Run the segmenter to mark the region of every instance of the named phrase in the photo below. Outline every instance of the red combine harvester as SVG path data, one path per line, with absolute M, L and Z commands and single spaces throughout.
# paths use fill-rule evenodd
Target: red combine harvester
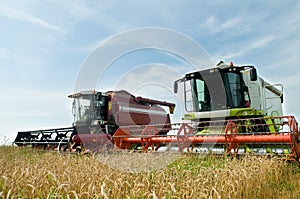
M 124 90 L 120 91 L 98 92 L 94 90 L 92 91 L 85 91 L 67 96 L 74 99 L 72 110 L 74 117 L 73 127 L 53 129 L 19 132 L 14 142 L 17 146 L 31 145 L 35 147 L 49 149 L 61 148 L 68 149 L 73 149 L 83 145 L 91 147 L 106 145 L 112 141 L 112 137 L 119 127 L 124 126 L 139 126 L 140 128 L 147 125 L 156 125 L 159 129 L 158 135 L 165 135 L 171 128 L 170 116 L 161 106 L 169 107 L 170 114 L 174 112 L 175 104 L 172 103 L 139 97 L 136 97 Z
M 179 83 L 183 84 L 186 114 L 182 123 L 171 123 L 169 115 L 162 106 L 169 107 L 169 112 L 173 113 L 176 104 L 167 102 L 136 97 L 125 91 L 110 91 L 105 93 L 92 91 L 82 92 L 68 96 L 74 99 L 73 106 L 74 123 L 72 128 L 43 130 L 37 131 L 19 132 L 14 143 L 20 146 L 30 145 L 37 147 L 62 149 L 70 151 L 84 147 L 88 149 L 109 146 L 121 149 L 130 149 L 138 147 L 144 151 L 157 150 L 164 148 L 175 148 L 182 152 L 189 151 L 206 151 L 218 153 L 229 153 L 233 154 L 248 153 L 272 153 L 291 157 L 299 162 L 300 152 L 300 139 L 297 120 L 292 116 L 283 116 L 282 110 L 283 96 L 283 86 L 278 84 L 271 85 L 258 76 L 254 66 L 234 66 L 231 62 L 228 66 L 221 61 L 217 66 L 199 71 L 188 73 L 182 78 L 174 82 L 174 92 L 177 93 Z

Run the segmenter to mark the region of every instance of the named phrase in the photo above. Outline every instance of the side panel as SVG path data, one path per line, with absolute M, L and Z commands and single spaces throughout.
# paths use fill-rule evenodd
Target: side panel
M 263 80 L 260 76 L 257 80 L 258 81 L 251 81 L 249 76 L 249 72 L 244 70 L 243 75 L 245 83 L 248 88 L 251 103 L 250 107 L 255 109 L 256 110 L 262 110 L 264 115 L 273 116 L 281 116 L 283 115 L 282 106 L 282 85 L 278 85 L 279 89 L 278 89 L 276 85 L 271 85 Z
M 256 110 L 263 110 L 262 97 L 263 99 L 261 88 L 261 83 L 259 78 L 258 77 L 257 81 L 251 81 L 250 78 L 250 72 L 247 70 L 246 70 L 241 73 L 243 73 L 243 77 L 245 84 L 248 88 L 248 92 L 251 104 L 250 103 L 250 107 Z
M 264 88 L 265 97 L 265 101 L 266 107 L 265 107 L 267 115 L 270 116 L 282 116 L 283 114 L 281 99 L 281 97 L 274 93 L 269 90 L 270 89 Z
M 248 86 L 249 93 L 250 99 L 251 104 L 250 107 L 255 109 L 256 110 L 261 110 L 263 109 L 261 101 L 261 93 L 259 85 L 257 81 L 253 82 L 250 82 Z

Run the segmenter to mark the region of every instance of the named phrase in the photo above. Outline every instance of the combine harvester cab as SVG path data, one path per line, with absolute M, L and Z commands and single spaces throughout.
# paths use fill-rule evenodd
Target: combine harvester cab
M 207 121 L 224 118 L 226 120 L 230 119 L 272 116 L 282 116 L 282 106 L 283 98 L 282 85 L 271 85 L 261 78 L 257 76 L 256 69 L 252 66 L 240 66 L 226 65 L 221 62 L 217 67 L 207 69 L 186 74 L 184 78 L 175 81 L 174 86 L 175 94 L 177 91 L 178 83 L 183 82 L 184 84 L 185 107 L 187 112 L 184 119 L 197 122 Z M 276 88 L 280 86 L 280 90 Z

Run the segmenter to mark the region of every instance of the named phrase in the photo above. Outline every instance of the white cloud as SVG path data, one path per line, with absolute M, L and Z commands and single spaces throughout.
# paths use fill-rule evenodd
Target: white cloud
M 216 33 L 226 31 L 224 30 L 232 29 L 240 24 L 242 20 L 242 17 L 238 17 L 232 18 L 222 22 L 218 20 L 216 16 L 211 16 L 207 18 L 204 23 L 206 24 L 208 28 L 212 33 Z
M 68 31 L 60 27 L 54 25 L 46 21 L 32 15 L 23 11 L 19 10 L 12 9 L 8 7 L 0 7 L 0 15 L 13 19 L 33 24 L 49 29 L 66 34 L 69 34 Z
M 95 26 L 95 28 L 101 28 L 104 32 L 114 33 L 118 32 L 123 31 L 129 28 L 126 21 L 115 17 L 114 14 L 118 10 L 112 7 L 118 5 L 115 1 L 83 1 L 78 0 L 65 2 L 63 4 L 59 1 L 51 1 L 50 5 L 56 5 L 59 13 L 63 13 L 64 14 L 59 16 L 62 24 L 68 24 L 69 27 L 75 31 L 77 25 L 84 22 L 93 23 Z M 111 10 L 115 10 L 112 13 Z
M 221 51 L 219 51 L 212 55 L 212 56 L 214 60 L 225 59 L 232 59 L 238 57 L 244 56 L 244 55 L 253 51 L 253 50 L 263 48 L 273 41 L 279 37 L 275 35 L 266 35 L 268 36 L 252 39 L 254 40 L 246 40 L 242 42 L 236 43 L 236 42 L 231 45 L 232 46 L 234 46 L 235 47 L 230 49 L 232 50 L 228 50 L 228 48 L 221 49 Z

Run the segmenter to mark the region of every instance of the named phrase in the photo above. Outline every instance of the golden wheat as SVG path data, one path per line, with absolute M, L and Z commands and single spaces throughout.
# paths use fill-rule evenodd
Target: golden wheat
M 130 173 L 110 168 L 94 157 L 80 156 L 38 151 L 30 148 L 6 147 L 0 147 L 0 198 L 114 198 L 214 198 L 229 198 L 233 199 L 246 198 L 300 198 L 300 170 L 297 165 L 290 162 L 283 161 L 277 158 L 250 156 L 239 158 L 225 157 L 227 156 L 218 157 L 210 156 L 202 157 L 198 155 L 183 155 L 178 159 L 168 166 L 152 172 L 140 173 Z M 125 156 L 123 161 L 129 160 Z

